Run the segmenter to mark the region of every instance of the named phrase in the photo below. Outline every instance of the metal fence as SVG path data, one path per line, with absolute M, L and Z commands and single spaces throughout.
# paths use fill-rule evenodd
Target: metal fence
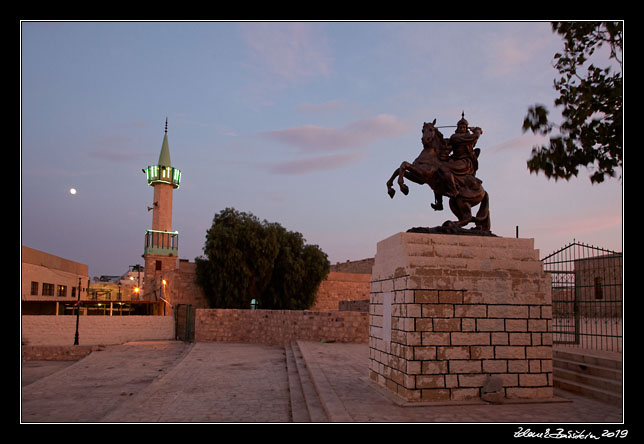
M 193 342 L 195 335 L 195 327 L 196 307 L 190 304 L 178 304 L 175 308 L 174 317 L 175 315 L 175 333 L 176 339 L 188 342 Z
M 574 242 L 542 259 L 545 271 L 550 274 L 552 281 L 553 334 L 553 343 L 591 349 L 613 351 L 622 351 L 623 296 L 622 287 L 622 253 Z

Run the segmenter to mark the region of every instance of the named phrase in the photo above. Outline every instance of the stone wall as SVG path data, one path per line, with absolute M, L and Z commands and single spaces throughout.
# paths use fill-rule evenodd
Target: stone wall
M 85 346 L 63 345 L 48 345 L 44 346 L 22 346 L 22 361 L 76 361 L 81 359 L 93 352 L 102 350 L 105 347 L 98 345 Z
M 198 308 L 208 308 L 208 303 L 202 289 L 196 282 L 196 263 L 183 260 L 178 260 L 179 268 L 158 272 L 154 278 L 149 281 L 157 295 L 168 301 L 174 307 L 184 304 L 188 304 Z M 315 311 L 334 311 L 339 310 L 340 301 L 347 301 L 368 300 L 369 296 L 371 275 L 362 273 L 335 272 L 331 271 L 326 278 L 321 282 L 313 304 L 310 310 Z M 165 279 L 166 283 L 162 284 Z
M 407 401 L 453 401 L 514 398 L 544 399 L 553 397 L 552 348 L 552 315 L 550 279 L 544 272 L 531 239 L 401 233 L 379 243 L 372 280 L 370 314 L 370 375 L 372 379 Z M 495 386 L 494 394 L 486 391 L 490 386 Z
M 368 342 L 368 313 L 327 311 L 269 310 L 200 309 L 196 309 L 195 342 L 236 342 L 259 343 L 271 345 L 285 345 L 296 340 L 336 342 L 364 343 Z
M 175 336 L 175 322 L 173 316 L 79 316 L 79 345 L 107 345 L 124 343 L 129 341 L 150 340 L 173 340 Z M 76 316 L 57 316 L 35 315 L 33 316 L 22 316 L 22 344 L 28 346 L 57 345 L 73 345 L 76 331 Z
M 369 312 L 369 306 L 370 302 L 368 298 L 363 300 L 341 301 L 339 303 L 339 311 L 350 311 L 365 312 Z
M 369 258 L 365 259 L 352 261 L 347 260 L 346 262 L 341 263 L 339 262 L 330 266 L 330 270 L 333 272 L 354 273 L 361 274 L 371 274 L 374 262 L 374 258 Z
M 185 260 L 179 260 L 177 268 L 170 270 L 161 271 L 150 281 L 156 290 L 158 295 L 169 302 L 173 308 L 183 304 L 188 304 L 198 308 L 207 308 L 208 304 L 203 291 L 200 286 L 196 283 L 196 263 Z M 166 283 L 163 283 L 164 279 Z
M 340 301 L 349 301 L 364 300 L 369 298 L 371 274 L 358 273 L 332 272 L 320 284 L 313 306 L 311 308 L 312 311 L 330 310 L 339 310 L 339 305 Z

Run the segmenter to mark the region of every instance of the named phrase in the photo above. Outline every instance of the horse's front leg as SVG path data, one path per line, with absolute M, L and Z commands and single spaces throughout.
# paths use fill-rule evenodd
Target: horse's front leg
M 392 186 L 393 184 L 394 178 L 398 176 L 400 174 L 399 172 L 399 168 L 396 168 L 389 180 L 387 182 L 387 191 L 390 197 L 393 198 L 395 194 L 395 191 Z
M 406 195 L 409 193 L 409 189 L 405 183 L 404 182 L 405 173 L 407 168 L 412 166 L 413 165 L 405 161 L 401 165 L 399 169 L 398 182 L 400 188 L 402 193 Z

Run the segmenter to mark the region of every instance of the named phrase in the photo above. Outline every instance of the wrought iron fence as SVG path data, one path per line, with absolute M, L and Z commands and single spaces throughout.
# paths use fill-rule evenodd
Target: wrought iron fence
M 553 338 L 554 343 L 599 350 L 622 351 L 623 294 L 622 289 L 622 253 L 576 242 L 574 242 L 542 259 L 545 271 L 550 274 L 552 280 Z

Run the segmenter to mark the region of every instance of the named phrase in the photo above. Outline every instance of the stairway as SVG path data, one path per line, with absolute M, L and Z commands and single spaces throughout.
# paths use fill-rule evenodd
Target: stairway
M 311 378 L 310 374 L 297 343 L 294 342 L 285 346 L 287 369 L 291 402 L 292 422 L 327 422 L 329 421 Z
M 599 352 L 581 349 L 562 347 L 554 347 L 553 352 L 553 373 L 554 387 L 612 404 L 622 405 L 622 365 L 621 354 L 612 352 Z

